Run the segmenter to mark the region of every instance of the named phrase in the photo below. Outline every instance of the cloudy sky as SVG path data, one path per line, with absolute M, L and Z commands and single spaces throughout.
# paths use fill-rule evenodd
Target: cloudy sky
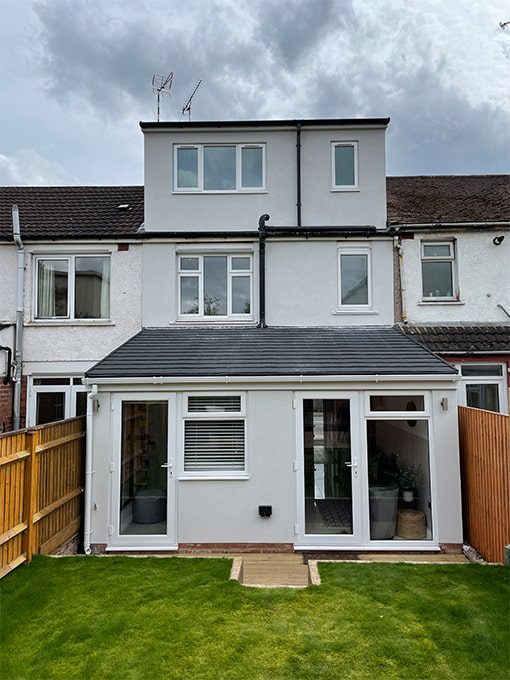
M 0 0 L 0 184 L 135 184 L 143 182 L 142 136 L 137 121 L 155 119 L 155 98 L 151 89 L 151 75 L 174 71 L 173 98 L 162 101 L 162 120 L 180 119 L 179 105 L 183 105 L 195 80 L 204 79 L 193 106 L 193 119 L 391 116 L 387 156 L 388 174 L 454 174 L 509 172 L 510 137 L 510 26 L 502 31 L 498 22 L 510 19 L 508 0 L 212 0 Z

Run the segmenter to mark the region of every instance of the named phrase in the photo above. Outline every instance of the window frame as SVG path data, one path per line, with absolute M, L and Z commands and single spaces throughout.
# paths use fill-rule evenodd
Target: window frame
M 233 251 L 199 251 L 177 251 L 177 319 L 183 321 L 195 321 L 204 322 L 232 320 L 241 321 L 252 321 L 254 317 L 254 261 L 253 252 Z M 204 315 L 204 258 L 209 256 L 227 257 L 227 315 Z M 232 313 L 232 279 L 247 276 L 250 280 L 250 312 L 246 314 Z M 182 313 L 181 308 L 181 279 L 186 278 L 195 278 L 198 277 L 199 310 L 198 314 Z M 250 259 L 250 268 L 245 270 L 233 270 L 232 265 L 232 258 L 243 257 Z M 181 258 L 194 258 L 199 259 L 198 270 L 181 270 Z
M 245 392 L 209 392 L 189 392 L 183 394 L 181 437 L 181 455 L 179 480 L 249 480 L 248 463 L 247 415 L 247 396 Z M 244 425 L 244 470 L 198 470 L 190 471 L 185 469 L 186 452 L 185 447 L 185 430 L 187 421 L 218 422 L 231 420 L 242 421 Z M 240 411 L 189 411 L 189 397 L 217 397 L 217 396 L 240 397 Z
M 359 191 L 359 142 L 354 140 L 350 141 L 337 140 L 331 142 L 331 192 L 346 192 Z M 336 185 L 336 167 L 335 148 L 341 146 L 349 146 L 354 148 L 354 184 L 350 185 Z
M 456 243 L 455 239 L 439 240 L 434 240 L 422 239 L 420 242 L 420 260 L 421 282 L 421 296 L 422 302 L 450 302 L 459 300 L 459 295 L 457 273 L 457 260 Z M 423 264 L 426 262 L 451 262 L 452 296 L 425 296 L 423 288 Z M 425 246 L 448 246 L 450 249 L 450 256 L 425 256 Z
M 264 193 L 267 191 L 266 182 L 266 142 L 215 142 L 214 143 L 178 144 L 173 144 L 173 172 L 172 189 L 173 193 L 188 194 L 188 193 L 211 194 L 256 193 Z M 235 189 L 204 189 L 204 147 L 235 147 L 236 151 L 236 185 Z M 262 186 L 258 187 L 242 187 L 242 150 L 245 148 L 260 148 L 262 151 Z M 182 148 L 191 149 L 197 149 L 197 187 L 178 187 L 178 150 Z
M 369 312 L 373 310 L 372 275 L 372 248 L 369 246 L 342 246 L 337 247 L 337 274 L 338 278 L 337 291 L 337 311 L 357 313 L 358 312 Z M 342 278 L 341 263 L 342 255 L 365 255 L 367 258 L 367 303 L 361 304 L 346 304 L 342 303 Z
M 498 389 L 499 413 L 508 414 L 507 392 L 506 383 L 507 368 L 505 363 L 499 362 L 463 362 L 455 365 L 459 372 L 460 380 L 459 378 L 460 396 L 459 401 L 460 405 L 467 406 L 467 385 L 496 385 Z M 494 375 L 466 376 L 462 375 L 462 368 L 466 366 L 489 367 L 497 366 L 501 368 L 501 376 Z
M 76 417 L 77 397 L 78 393 L 87 393 L 89 390 L 87 386 L 81 383 L 81 376 L 77 375 L 66 376 L 51 374 L 34 374 L 29 377 L 28 388 L 27 411 L 27 426 L 31 427 L 36 426 L 37 414 L 37 395 L 41 393 L 60 393 L 64 395 L 64 419 Z M 38 385 L 35 381 L 48 378 L 59 381 L 59 383 Z
M 84 253 L 66 254 L 42 254 L 34 255 L 33 260 L 32 312 L 31 317 L 33 322 L 38 323 L 91 323 L 96 322 L 107 323 L 111 322 L 111 305 L 112 271 L 112 262 L 111 253 L 99 252 L 101 253 L 85 252 Z M 106 317 L 75 317 L 75 289 L 76 273 L 75 264 L 76 258 L 107 258 L 109 263 L 109 315 Z M 39 292 L 39 262 L 48 261 L 67 261 L 68 265 L 67 278 L 68 283 L 67 294 L 67 314 L 64 316 L 51 316 L 46 317 L 38 316 Z
M 365 392 L 365 419 L 370 420 L 430 420 L 432 415 L 432 410 L 431 395 L 429 391 L 405 390 L 374 390 Z M 410 401 L 414 398 L 419 398 L 423 399 L 424 408 L 416 411 L 396 410 L 395 411 L 375 410 L 371 409 L 371 397 L 385 397 L 383 396 L 398 397 L 402 397 Z

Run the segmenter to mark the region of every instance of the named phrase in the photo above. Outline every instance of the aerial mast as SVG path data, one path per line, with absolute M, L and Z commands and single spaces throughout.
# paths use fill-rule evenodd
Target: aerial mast
M 188 120 L 191 121 L 191 109 L 192 101 L 195 95 L 203 81 L 200 78 L 195 84 L 189 97 L 185 105 L 180 108 L 182 115 L 184 116 L 188 113 Z
M 152 85 L 153 91 L 157 96 L 157 121 L 160 122 L 160 96 L 171 96 L 170 90 L 171 90 L 173 79 L 173 72 L 170 72 L 170 75 L 164 76 L 154 74 L 152 78 Z

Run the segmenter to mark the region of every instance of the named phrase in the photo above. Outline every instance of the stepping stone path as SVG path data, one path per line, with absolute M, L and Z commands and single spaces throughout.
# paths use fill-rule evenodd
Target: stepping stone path
M 242 562 L 239 575 L 239 582 L 245 586 L 260 587 L 307 587 L 310 582 L 308 565 L 304 564 L 302 555 L 296 554 L 246 554 L 241 556 Z

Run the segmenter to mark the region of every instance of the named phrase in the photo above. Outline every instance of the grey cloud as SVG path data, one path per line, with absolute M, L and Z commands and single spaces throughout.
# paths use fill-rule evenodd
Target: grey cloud
M 352 15 L 350 2 L 336 2 L 332 0 L 288 0 L 284 3 L 279 0 L 265 1 L 260 2 L 258 13 L 259 27 L 257 32 L 261 43 L 265 44 L 273 53 L 283 67 L 292 71 L 311 53 L 320 40 L 324 38 L 327 34 L 339 29 L 343 16 Z

